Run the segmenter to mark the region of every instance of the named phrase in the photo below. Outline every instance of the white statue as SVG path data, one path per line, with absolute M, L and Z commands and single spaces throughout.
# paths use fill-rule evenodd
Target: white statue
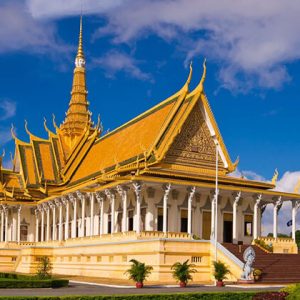
M 245 262 L 243 269 L 243 273 L 241 277 L 242 280 L 252 280 L 251 276 L 252 272 L 252 266 L 255 260 L 255 253 L 254 249 L 250 246 L 244 251 L 243 258 Z

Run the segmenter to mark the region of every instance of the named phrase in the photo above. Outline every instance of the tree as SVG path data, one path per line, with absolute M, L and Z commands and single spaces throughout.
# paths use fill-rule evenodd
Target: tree
M 183 263 L 177 262 L 172 265 L 171 269 L 173 272 L 173 277 L 177 280 L 179 281 L 182 286 L 185 286 L 189 280 L 192 280 L 192 274 L 197 272 L 197 271 L 194 264 L 188 264 L 189 260 L 187 260 Z
M 136 287 L 142 287 L 143 285 L 144 280 L 150 275 L 153 268 L 152 266 L 148 266 L 144 263 L 142 263 L 134 259 L 131 259 L 130 262 L 132 263 L 131 267 L 124 273 L 129 275 L 129 279 L 130 279 L 137 283 Z
M 39 263 L 37 267 L 37 273 L 36 273 L 38 278 L 41 279 L 46 279 L 51 278 L 52 274 L 51 275 L 52 269 L 52 264 L 48 256 L 42 256 L 39 261 Z

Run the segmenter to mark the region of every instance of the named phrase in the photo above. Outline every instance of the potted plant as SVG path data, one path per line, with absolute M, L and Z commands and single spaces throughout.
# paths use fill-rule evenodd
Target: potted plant
M 214 274 L 213 274 L 217 282 L 217 286 L 219 287 L 223 287 L 224 285 L 223 280 L 227 278 L 227 275 L 231 274 L 231 273 L 229 269 L 223 262 L 219 261 L 215 261 L 213 262 L 214 268 Z
M 260 269 L 254 269 L 253 274 L 254 280 L 257 281 L 260 279 L 262 272 Z
M 189 260 L 187 260 L 183 263 L 177 262 L 172 265 L 171 269 L 173 272 L 173 278 L 175 278 L 178 282 L 179 280 L 180 287 L 186 287 L 187 284 L 189 280 L 192 280 L 192 274 L 197 272 L 197 270 L 193 268 L 196 266 L 193 264 L 188 264 Z
M 134 259 L 130 259 L 131 264 L 132 262 L 131 267 L 124 273 L 129 275 L 129 279 L 133 280 L 136 284 L 136 288 L 142 288 L 144 280 L 150 275 L 153 268 L 152 266 L 148 266 Z

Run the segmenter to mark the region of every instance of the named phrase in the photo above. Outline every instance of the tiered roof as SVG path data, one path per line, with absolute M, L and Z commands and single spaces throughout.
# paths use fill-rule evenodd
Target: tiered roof
M 113 131 L 101 137 L 100 119 L 95 127 L 92 122 L 87 97 L 85 66 L 85 59 L 82 44 L 82 18 L 80 24 L 79 44 L 76 58 L 70 104 L 65 119 L 59 127 L 54 122 L 55 132 L 49 130 L 45 122 L 44 126 L 48 134 L 48 139 L 42 139 L 31 134 L 26 125 L 26 130 L 29 136 L 29 142 L 24 142 L 18 139 L 12 131 L 16 147 L 13 170 L 4 170 L 1 165 L 0 172 L 0 201 L 33 202 L 43 201 L 77 189 L 85 189 L 100 188 L 132 180 L 147 180 L 166 181 L 175 180 L 188 184 L 197 182 L 204 186 L 214 185 L 215 175 L 216 147 L 218 147 L 219 159 L 219 183 L 237 190 L 245 188 L 255 191 L 267 190 L 275 187 L 275 181 L 271 183 L 252 181 L 241 178 L 234 178 L 227 175 L 236 169 L 238 160 L 234 164 L 231 160 L 204 92 L 204 83 L 206 75 L 206 66 L 204 61 L 202 78 L 194 90 L 190 91 L 189 87 L 192 76 L 192 66 L 187 80 L 183 87 L 176 93 L 162 102 Z

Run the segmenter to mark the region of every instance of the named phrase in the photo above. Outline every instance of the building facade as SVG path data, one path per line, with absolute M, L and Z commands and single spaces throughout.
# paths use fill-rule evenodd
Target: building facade
M 103 135 L 100 119 L 96 125 L 92 122 L 87 95 L 85 61 L 82 42 L 82 24 L 81 20 L 78 50 L 76 57 L 71 98 L 65 119 L 59 127 L 53 118 L 53 132 L 43 123 L 49 139 L 44 139 L 34 136 L 25 125 L 30 142 L 20 141 L 12 131 L 16 147 L 12 171 L 0 167 L 0 270 L 23 272 L 33 272 L 40 257 L 46 255 L 51 257 L 55 273 L 116 278 L 124 278 L 124 272 L 128 267 L 130 259 L 135 258 L 154 266 L 151 281 L 172 282 L 170 267 L 174 262 L 189 259 L 195 264 L 199 272 L 195 275 L 197 281 L 209 281 L 213 278 L 211 269 L 216 237 L 218 257 L 231 266 L 233 280 L 239 278 L 242 268 L 241 262 L 234 257 L 224 248 L 223 243 L 237 243 L 250 244 L 256 239 L 261 238 L 261 218 L 267 205 L 272 205 L 274 210 L 273 242 L 279 252 L 296 252 L 295 236 L 296 226 L 296 214 L 299 206 L 300 194 L 275 191 L 277 175 L 276 171 L 271 182 L 259 182 L 230 176 L 239 163 L 231 160 L 204 91 L 206 68 L 204 61 L 202 78 L 194 90 L 189 90 L 192 73 L 192 65 L 186 82 L 180 90 L 154 107 L 113 131 Z M 284 240 L 277 239 L 278 212 L 283 201 L 292 201 L 292 238 Z

